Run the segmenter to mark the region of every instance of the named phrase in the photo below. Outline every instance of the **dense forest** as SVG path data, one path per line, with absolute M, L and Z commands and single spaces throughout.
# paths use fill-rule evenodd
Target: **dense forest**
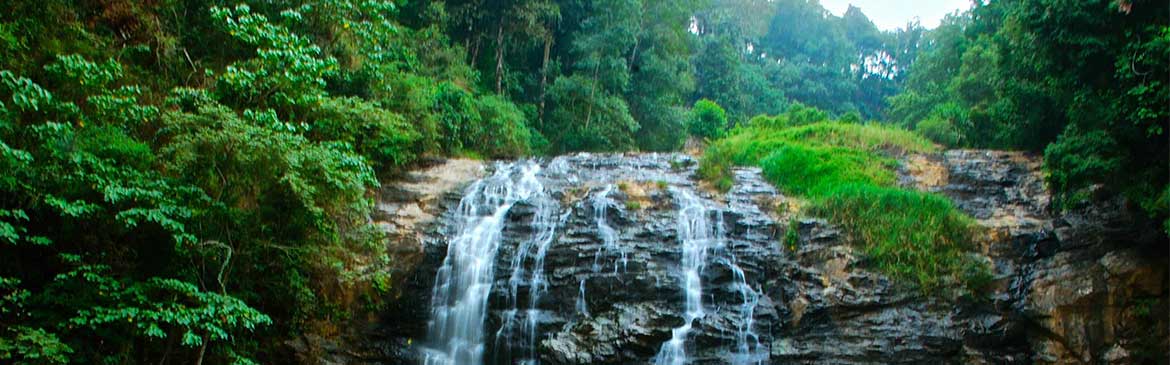
M 578 151 L 673 151 L 690 139 L 712 141 L 703 172 L 716 184 L 728 164 L 776 164 L 775 173 L 803 173 L 801 161 L 832 161 L 850 152 L 822 148 L 799 134 L 857 133 L 907 141 L 858 149 L 932 151 L 939 147 L 902 134 L 916 132 L 941 146 L 1020 149 L 1041 154 L 1060 208 L 1119 194 L 1170 231 L 1170 124 L 1170 5 L 1162 0 L 999 0 L 976 2 L 971 10 L 949 15 L 936 30 L 912 22 L 895 31 L 881 31 L 855 6 L 836 17 L 814 0 L 518 0 L 512 1 L 266 0 L 12 0 L 0 5 L 0 307 L 0 363 L 31 364 L 223 363 L 286 362 L 285 340 L 298 333 L 329 333 L 336 322 L 380 305 L 394 280 L 378 268 L 389 264 L 380 231 L 368 223 L 375 188 L 423 161 L 450 156 L 486 159 L 549 155 Z M 883 188 L 864 186 L 841 191 L 794 181 L 787 191 L 821 198 L 826 213 L 849 214 L 847 200 Z M 886 181 L 865 156 L 844 162 L 840 180 Z M 743 151 L 776 141 L 792 144 L 786 160 Z M 957 267 L 905 273 L 930 286 L 934 276 L 965 270 Z M 929 209 L 947 222 L 963 220 L 927 198 Z M 360 299 L 342 295 L 341 287 L 362 287 Z M 769 134 L 773 126 L 805 128 Z M 943 238 L 958 226 L 935 227 Z

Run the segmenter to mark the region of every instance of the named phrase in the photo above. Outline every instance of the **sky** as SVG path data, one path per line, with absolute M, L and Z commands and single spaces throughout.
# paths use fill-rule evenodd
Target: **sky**
M 878 28 L 884 30 L 893 30 L 897 28 L 904 27 L 906 23 L 916 17 L 920 19 L 922 26 L 929 28 L 936 28 L 944 16 L 957 10 L 968 10 L 971 6 L 971 0 L 820 0 L 821 4 L 832 13 L 839 16 L 843 14 L 851 3 L 861 9 L 864 14 L 873 21 Z

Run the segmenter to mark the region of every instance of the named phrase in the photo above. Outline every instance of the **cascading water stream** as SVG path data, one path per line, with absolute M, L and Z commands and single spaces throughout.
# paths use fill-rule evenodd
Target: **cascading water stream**
M 685 345 L 686 340 L 695 320 L 704 316 L 702 301 L 702 291 L 701 274 L 706 264 L 708 252 L 711 246 L 719 242 L 718 229 L 712 225 L 708 218 L 709 210 L 698 197 L 689 191 L 671 188 L 672 193 L 676 196 L 679 207 L 677 218 L 677 230 L 683 253 L 680 271 L 685 299 L 683 325 L 672 330 L 672 338 L 662 345 L 654 360 L 656 365 L 685 365 L 688 361 Z
M 579 291 L 577 301 L 575 306 L 577 311 L 580 315 L 588 317 L 589 315 L 588 307 L 587 303 L 585 299 L 586 295 L 585 284 L 585 279 L 582 279 L 579 284 Z
M 756 308 L 759 303 L 761 294 L 747 283 L 745 272 L 738 264 L 737 259 L 732 250 L 728 249 L 726 259 L 719 260 L 730 269 L 733 275 L 733 288 L 740 293 L 743 301 L 739 308 L 741 320 L 737 327 L 735 336 L 736 340 L 736 347 L 729 360 L 732 365 L 757 365 L 765 363 L 769 357 L 766 350 L 762 348 L 759 337 L 754 331 L 754 317 Z
M 423 365 L 479 365 L 483 363 L 484 347 L 484 325 L 488 300 L 493 284 L 496 254 L 499 248 L 506 215 L 516 204 L 544 191 L 536 175 L 541 166 L 531 162 L 504 164 L 491 176 L 473 183 L 466 191 L 458 206 L 455 233 L 448 244 L 447 254 L 437 273 L 431 301 L 431 318 L 428 324 L 428 335 L 431 348 L 424 350 Z
M 509 277 L 509 286 L 506 295 L 509 301 L 509 309 L 505 310 L 502 324 L 496 335 L 496 348 L 501 349 L 507 346 L 498 342 L 510 339 L 519 321 L 520 307 L 517 299 L 521 284 L 528 283 L 528 300 L 527 307 L 523 312 L 522 330 L 521 334 L 527 343 L 526 357 L 512 361 L 521 364 L 538 364 L 536 350 L 536 332 L 540 314 L 537 307 L 543 294 L 547 292 L 548 284 L 544 274 L 544 262 L 549 246 L 554 240 L 557 227 L 569 217 L 567 212 L 557 220 L 555 216 L 558 206 L 543 189 L 528 200 L 536 207 L 531 224 L 535 231 L 531 238 L 521 243 L 511 262 L 511 273 Z M 531 269 L 526 270 L 524 264 L 529 258 L 532 262 Z M 530 273 L 529 277 L 525 278 L 525 273 Z
M 613 185 L 605 185 L 600 192 L 595 194 L 591 200 L 594 219 L 602 244 L 599 248 L 594 258 L 593 271 L 598 272 L 603 268 L 604 264 L 600 261 L 602 257 L 616 251 L 620 254 L 620 259 L 615 259 L 614 266 L 614 273 L 618 272 L 620 262 L 622 269 L 628 266 L 628 258 L 626 252 L 618 246 L 618 236 L 617 231 L 608 223 L 607 211 L 610 206 L 615 206 L 616 204 L 613 199 L 609 197 L 614 187 Z

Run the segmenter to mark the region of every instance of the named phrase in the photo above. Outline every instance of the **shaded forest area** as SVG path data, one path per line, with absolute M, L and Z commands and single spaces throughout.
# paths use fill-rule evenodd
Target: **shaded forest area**
M 913 23 L 896 31 L 879 31 L 857 7 L 835 17 L 813 0 L 474 1 L 296 0 L 246 1 L 166 0 L 12 0 L 0 5 L 0 217 L 0 362 L 22 364 L 291 362 L 285 341 L 302 333 L 336 334 L 336 323 L 379 308 L 393 284 L 381 232 L 368 223 L 375 188 L 407 169 L 434 157 L 509 158 L 579 151 L 679 150 L 690 134 L 711 140 L 751 127 L 752 122 L 808 117 L 848 124 L 877 123 L 912 130 L 944 146 L 1025 149 L 1042 154 L 1061 208 L 1122 193 L 1155 220 L 1165 222 L 1170 198 L 1167 120 L 1170 115 L 1170 5 L 1161 0 L 994 0 L 949 17 L 932 31 Z

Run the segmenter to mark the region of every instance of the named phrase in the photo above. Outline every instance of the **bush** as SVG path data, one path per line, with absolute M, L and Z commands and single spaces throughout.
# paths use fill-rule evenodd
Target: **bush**
M 953 125 L 951 121 L 937 117 L 932 117 L 919 122 L 915 128 L 916 132 L 937 143 L 947 146 L 959 146 L 961 139 L 961 135 L 957 128 Z
M 860 124 L 862 121 L 862 117 L 859 112 L 855 111 L 850 111 L 840 116 L 839 121 L 843 123 L 856 124 Z
M 442 82 L 434 90 L 433 105 L 431 110 L 439 128 L 440 148 L 447 153 L 454 153 L 462 150 L 465 143 L 471 141 L 473 137 L 483 133 L 480 123 L 481 119 L 474 96 L 469 92 L 450 82 Z
M 1102 130 L 1083 132 L 1074 126 L 1069 126 L 1059 138 L 1045 149 L 1045 168 L 1048 173 L 1047 181 L 1056 195 L 1057 203 L 1063 206 L 1067 206 L 1087 200 L 1086 190 L 1091 184 L 1104 182 L 1111 172 L 1120 168 L 1120 160 L 1110 154 L 1118 150 L 1118 146 L 1108 133 Z
M 418 143 L 421 137 L 411 124 L 407 123 L 402 116 L 378 107 L 361 99 L 351 98 L 327 98 L 313 110 L 310 137 L 315 140 L 343 142 L 353 147 L 356 152 L 363 156 L 379 171 L 401 168 L 414 161 L 422 146 Z
M 479 133 L 471 137 L 468 145 L 488 156 L 512 158 L 531 153 L 530 144 L 532 140 L 531 132 L 527 125 L 524 115 L 517 106 L 505 98 L 495 95 L 486 95 L 478 98 L 476 106 L 482 127 L 476 129 Z
M 770 116 L 762 114 L 751 118 L 747 123 L 748 127 L 756 128 L 779 129 L 801 126 L 831 121 L 829 117 L 828 113 L 814 107 L 810 107 L 800 103 L 793 103 L 785 112 L 774 116 Z M 843 115 L 839 121 L 848 124 L 858 124 L 861 120 L 860 114 L 855 112 L 851 112 Z
M 731 149 L 722 144 L 712 144 L 706 150 L 703 157 L 700 161 L 699 167 L 697 172 L 702 179 L 712 183 L 719 191 L 726 191 L 730 189 L 733 183 L 731 167 L 734 163 L 731 153 Z
M 711 100 L 703 99 L 695 103 L 688 121 L 687 126 L 689 133 L 695 136 L 712 139 L 722 137 L 727 126 L 727 115 L 723 108 Z

